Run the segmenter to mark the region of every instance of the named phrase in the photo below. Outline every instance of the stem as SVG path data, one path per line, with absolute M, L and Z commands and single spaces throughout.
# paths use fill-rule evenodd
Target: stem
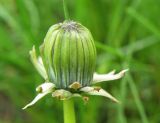
M 69 20 L 69 15 L 66 2 L 64 1 L 66 0 L 63 0 L 63 5 L 64 15 L 66 20 Z
M 71 99 L 67 100 L 64 100 L 63 103 L 64 117 L 64 123 L 76 123 L 75 118 L 74 104 L 73 100 Z

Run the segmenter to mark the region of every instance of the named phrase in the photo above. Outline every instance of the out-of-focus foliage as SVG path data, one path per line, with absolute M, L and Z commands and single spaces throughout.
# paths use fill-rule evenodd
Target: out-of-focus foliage
M 102 83 L 105 88 L 121 101 L 121 104 L 116 104 L 101 97 L 91 97 L 87 105 L 84 105 L 83 101 L 79 99 L 75 99 L 75 104 L 77 119 L 77 123 L 143 123 L 160 123 L 160 49 L 160 19 L 159 15 L 160 9 L 160 0 L 66 0 L 67 2 L 71 19 L 78 21 L 90 29 L 95 39 L 98 52 L 97 67 L 97 72 L 104 73 L 114 69 L 120 70 L 123 68 L 130 68 L 130 70 L 124 79 L 106 83 Z M 51 25 L 60 22 L 64 20 L 62 0 L 0 0 L 0 123 L 62 123 L 63 121 L 62 102 L 50 97 L 49 96 L 37 103 L 33 108 L 23 111 L 21 108 L 31 100 L 35 95 L 35 87 L 44 81 L 43 80 L 36 71 L 30 61 L 28 52 L 35 44 L 37 48 L 41 44 L 48 29 Z

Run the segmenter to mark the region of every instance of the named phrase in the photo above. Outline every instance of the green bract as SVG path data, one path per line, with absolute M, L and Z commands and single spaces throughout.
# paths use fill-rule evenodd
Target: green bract
M 75 82 L 78 82 L 83 86 L 91 85 L 90 84 L 93 79 L 93 75 L 95 67 L 96 55 L 96 50 L 92 36 L 89 30 L 80 24 L 72 21 L 65 21 L 65 22 L 54 25 L 49 29 L 48 33 L 47 33 L 41 48 L 42 58 L 45 67 L 47 72 L 49 81 L 54 83 L 55 84 L 57 88 L 68 88 L 71 84 Z
M 38 94 L 33 100 L 33 101 L 26 105 L 23 109 L 25 109 L 35 104 L 39 100 L 47 94 L 52 93 L 52 97 L 56 97 L 61 100 L 65 100 L 74 97 L 81 97 L 85 100 L 88 100 L 88 96 L 86 99 L 86 95 L 94 95 L 103 96 L 108 98 L 115 102 L 119 101 L 106 91 L 99 87 L 93 86 L 92 85 L 100 82 L 105 81 L 113 80 L 121 78 L 127 70 L 123 70 L 115 75 L 115 71 L 111 71 L 110 73 L 106 74 L 100 74 L 94 73 L 96 58 L 96 50 L 92 36 L 89 30 L 85 27 L 79 23 L 72 21 L 65 21 L 61 23 L 51 26 L 45 38 L 43 43 L 40 48 L 41 54 L 39 57 L 37 57 L 34 45 L 30 52 L 31 60 L 35 67 L 39 73 L 45 80 L 45 82 L 37 87 L 36 90 Z

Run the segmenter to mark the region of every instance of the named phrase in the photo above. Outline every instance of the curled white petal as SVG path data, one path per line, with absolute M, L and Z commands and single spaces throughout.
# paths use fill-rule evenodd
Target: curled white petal
M 53 92 L 53 90 L 55 86 L 53 83 L 46 82 L 48 83 L 44 83 L 36 88 L 36 90 L 40 90 L 39 89 L 42 91 L 33 99 L 33 101 L 28 104 L 23 108 L 21 109 L 25 109 L 32 106 L 33 105 L 39 100 L 46 95 L 52 92 Z
M 32 50 L 28 53 L 30 53 L 31 60 L 33 64 L 41 76 L 46 80 L 48 78 L 44 65 L 41 57 L 39 56 L 37 59 L 35 48 L 35 46 L 33 46 Z
M 127 73 L 128 69 L 126 69 L 119 72 L 120 73 L 115 74 L 115 70 L 110 72 L 111 73 L 105 74 L 99 74 L 95 73 L 93 77 L 93 81 L 92 84 L 95 84 L 100 82 L 114 80 L 119 79 L 123 77 L 126 71 Z
M 119 101 L 106 91 L 105 90 L 100 88 L 99 90 L 98 88 L 98 90 L 93 87 L 84 87 L 80 89 L 80 91 L 85 92 L 87 94 L 92 95 L 103 96 L 108 98 L 115 102 L 119 103 Z

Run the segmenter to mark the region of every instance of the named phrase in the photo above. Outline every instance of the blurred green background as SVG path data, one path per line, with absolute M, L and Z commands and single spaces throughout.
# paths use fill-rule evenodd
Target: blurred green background
M 123 79 L 115 81 L 107 82 L 100 84 L 105 89 L 120 100 L 121 104 L 116 104 L 102 97 L 90 97 L 90 101 L 85 105 L 83 101 L 80 99 L 75 98 L 75 106 L 77 118 L 77 123 L 160 123 L 160 0 L 66 0 L 71 19 L 80 22 L 92 32 L 96 44 L 98 55 L 96 71 L 100 73 L 106 73 L 114 69 L 118 71 L 125 68 L 130 68 L 130 70 Z M 34 68 L 29 58 L 29 52 L 34 44 L 37 49 L 42 42 L 49 27 L 53 24 L 64 21 L 64 15 L 62 3 L 62 0 L 0 0 L 0 123 L 63 123 L 63 117 L 62 102 L 56 99 L 51 98 L 49 95 L 39 102 L 32 108 L 23 111 L 21 108 L 34 98 L 36 94 L 35 89 L 43 80 Z

